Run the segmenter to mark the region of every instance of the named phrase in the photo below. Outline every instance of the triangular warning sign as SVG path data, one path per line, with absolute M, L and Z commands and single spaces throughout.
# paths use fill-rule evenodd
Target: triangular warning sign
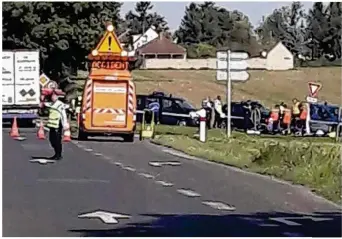
M 106 32 L 100 41 L 95 50 L 92 51 L 92 55 L 96 56 L 97 55 L 109 55 L 107 54 L 114 55 L 120 55 L 123 50 L 119 41 L 117 38 L 116 33 L 115 35 L 113 24 L 112 26 L 111 24 L 107 26 L 107 30 Z
M 307 83 L 309 84 L 309 88 L 310 94 L 311 97 L 315 97 L 320 89 L 321 89 L 322 85 L 320 83 L 312 82 Z

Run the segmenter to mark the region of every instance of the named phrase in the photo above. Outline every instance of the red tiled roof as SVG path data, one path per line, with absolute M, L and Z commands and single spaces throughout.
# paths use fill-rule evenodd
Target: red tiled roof
M 137 49 L 140 55 L 141 54 L 184 54 L 186 53 L 186 49 L 174 43 L 169 39 L 168 39 L 163 36 L 164 37 L 159 37 L 155 39 L 143 46 Z

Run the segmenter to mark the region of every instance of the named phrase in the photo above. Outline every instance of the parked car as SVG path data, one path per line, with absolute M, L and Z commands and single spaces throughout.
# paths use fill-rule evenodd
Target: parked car
M 160 124 L 170 125 L 191 126 L 198 126 L 198 119 L 191 119 L 189 113 L 197 110 L 191 104 L 184 99 L 175 97 L 172 97 L 172 95 L 167 96 L 162 92 L 154 92 L 149 95 L 137 95 L 137 122 L 142 122 L 142 114 L 144 109 L 148 108 L 148 105 L 152 102 L 158 102 L 160 106 L 159 111 L 159 120 Z
M 245 102 L 246 101 L 243 101 L 239 102 L 232 102 L 231 105 L 231 116 L 232 127 L 239 129 L 243 129 L 244 125 L 244 110 L 243 106 Z M 269 118 L 270 112 L 268 109 L 258 102 L 256 101 L 251 101 L 250 104 L 251 102 L 252 109 L 258 109 L 260 113 L 260 115 L 257 123 L 258 127 L 258 128 L 262 128 L 262 126 L 266 124 L 266 120 Z M 222 109 L 223 113 L 227 115 L 228 110 L 227 109 L 227 104 L 225 104 Z M 249 123 L 250 123 L 250 127 L 254 127 L 254 122 L 252 118 Z M 224 121 L 222 125 L 222 127 L 226 127 L 226 121 Z
M 324 135 L 332 131 L 336 130 L 338 124 L 342 122 L 341 113 L 341 109 L 339 106 L 333 105 L 314 103 L 310 103 L 310 131 L 315 134 L 320 134 Z

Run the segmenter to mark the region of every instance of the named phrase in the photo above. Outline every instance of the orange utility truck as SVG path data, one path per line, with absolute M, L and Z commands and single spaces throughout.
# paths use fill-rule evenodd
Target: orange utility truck
M 82 107 L 78 117 L 78 139 L 85 140 L 89 136 L 117 136 L 122 137 L 126 142 L 134 142 L 134 133 L 136 126 L 136 98 L 135 85 L 132 80 L 132 75 L 129 69 L 129 63 L 136 60 L 134 56 L 128 56 L 127 52 L 123 50 L 117 38 L 112 24 L 107 24 L 107 30 L 96 48 L 87 56 L 91 63 L 91 69 L 90 74 L 85 83 L 82 101 Z

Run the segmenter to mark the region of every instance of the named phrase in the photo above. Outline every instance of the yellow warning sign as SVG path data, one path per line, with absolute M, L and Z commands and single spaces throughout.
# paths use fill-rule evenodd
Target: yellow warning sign
M 107 30 L 106 32 L 100 41 L 95 50 L 91 51 L 93 56 L 105 54 L 111 54 L 120 55 L 123 49 L 122 48 L 119 41 L 118 40 L 116 34 L 115 35 L 113 24 L 112 26 L 111 24 L 107 26 Z
M 41 86 L 44 87 L 50 80 L 44 73 L 42 74 L 41 74 L 39 79 L 40 81 Z

